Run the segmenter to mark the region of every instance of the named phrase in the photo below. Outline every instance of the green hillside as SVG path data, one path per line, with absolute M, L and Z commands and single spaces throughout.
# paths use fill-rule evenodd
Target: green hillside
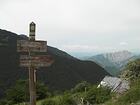
M 48 52 L 45 53 L 48 54 L 52 56 L 55 62 L 54 61 L 53 65 L 47 68 L 40 68 L 37 72 L 37 77 L 39 81 L 41 81 L 47 85 L 50 90 L 55 91 L 63 91 L 69 89 L 70 89 L 80 82 L 81 81 L 87 81 L 87 82 L 95 84 L 100 82 L 104 77 L 104 76 L 109 75 L 104 69 L 95 63 L 90 61 L 82 61 L 78 59 L 73 57 L 67 53 L 56 48 L 49 46 L 46 45 Z M 10 87 L 15 85 L 16 81 L 20 79 L 26 80 L 28 77 L 28 69 L 19 67 L 19 53 L 17 53 L 17 40 L 27 40 L 28 38 L 27 36 L 23 35 L 18 35 L 14 33 L 4 30 L 0 30 L 0 77 L 0 99 L 5 96 L 5 91 Z

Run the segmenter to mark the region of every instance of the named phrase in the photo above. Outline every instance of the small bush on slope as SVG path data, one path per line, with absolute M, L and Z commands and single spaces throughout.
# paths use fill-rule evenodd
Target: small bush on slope
M 12 87 L 9 88 L 11 89 L 8 89 L 6 93 L 7 93 L 5 99 L 9 101 L 9 103 L 10 101 L 12 105 L 17 103 L 28 102 L 29 100 L 29 91 L 28 87 L 29 89 L 28 85 L 29 85 L 27 80 L 18 80 L 16 83 L 16 85 Z M 43 83 L 39 82 L 37 82 L 37 100 L 43 99 L 50 95 L 50 93 L 49 93 L 47 88 Z
M 75 101 L 74 101 L 70 95 L 60 95 L 62 96 L 58 96 L 48 99 L 47 99 L 41 103 L 43 104 L 41 105 L 76 105 Z
M 124 69 L 121 74 L 121 77 L 130 81 L 134 81 L 140 78 L 140 59 L 137 59 L 137 60 L 129 62 Z
M 88 88 L 85 92 L 85 85 L 82 84 L 84 83 L 81 83 L 77 85 L 76 86 L 73 90 L 72 88 L 73 91 L 69 91 L 68 93 L 68 90 L 65 94 L 56 96 L 57 97 L 53 97 L 42 102 L 42 105 L 51 105 L 52 102 L 55 105 L 78 105 L 79 103 L 84 103 L 86 104 L 87 102 L 91 104 L 98 104 L 103 103 L 107 101 L 111 98 L 110 90 L 106 88 L 97 88 L 97 86 L 91 86 L 91 84 L 89 88 L 88 86 Z M 83 99 L 83 102 L 82 101 Z
M 85 101 L 86 99 L 89 103 L 94 104 L 99 104 L 103 103 L 107 101 L 111 98 L 111 94 L 109 89 L 105 88 L 98 88 L 94 86 L 94 87 L 89 90 L 86 94 L 85 97 Z

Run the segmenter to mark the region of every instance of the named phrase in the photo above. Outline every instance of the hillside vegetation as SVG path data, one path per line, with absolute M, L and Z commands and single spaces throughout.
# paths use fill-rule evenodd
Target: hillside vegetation
M 78 84 L 75 88 L 68 92 L 63 94 L 64 95 L 59 96 L 55 96 L 55 97 L 44 100 L 41 105 L 89 105 L 89 104 L 92 105 L 139 105 L 140 97 L 140 59 L 137 59 L 137 60 L 129 62 L 124 69 L 120 76 L 122 76 L 120 77 L 127 80 L 130 82 L 130 86 L 131 88 L 126 92 L 122 94 L 113 93 L 112 94 L 108 88 L 98 88 L 96 87 L 97 86 L 87 85 L 87 83 L 82 83 Z M 63 104 L 61 103 L 59 104 L 60 99 L 63 103 L 64 99 L 66 102 Z
M 129 62 L 124 69 L 121 75 L 121 78 L 122 76 L 124 80 L 125 79 L 129 80 L 131 88 L 126 92 L 122 94 L 114 93 L 112 93 L 111 94 L 110 89 L 103 87 L 105 88 L 97 88 L 97 86 L 96 85 L 92 85 L 86 82 L 79 83 L 78 85 L 77 85 L 72 89 L 68 91 L 67 91 L 60 95 L 56 95 L 48 98 L 40 102 L 38 105 L 139 105 L 140 99 L 140 59 L 137 59 L 137 60 Z
M 136 103 L 140 101 L 140 59 L 131 62 L 127 64 L 120 76 L 120 77 L 129 81 L 131 85 L 130 90 L 123 94 L 112 93 L 108 87 L 103 87 L 97 88 L 97 84 L 105 77 L 103 76 L 109 75 L 103 68 L 99 66 L 95 63 L 90 61 L 81 61 L 58 49 L 48 46 L 48 50 L 47 54 L 52 55 L 55 62 L 51 67 L 47 68 L 42 68 L 37 72 L 38 80 L 42 82 L 37 85 L 37 97 L 38 105 L 131 105 L 132 103 Z M 24 38 L 13 33 L 2 30 L 0 30 L 0 51 L 1 49 L 0 56 L 0 86 L 1 84 L 0 92 L 1 98 L 0 105 L 13 105 L 26 102 L 29 102 L 28 84 L 27 80 L 28 74 L 27 70 L 24 68 L 19 68 L 18 65 L 19 59 L 19 55 L 16 51 L 16 39 L 25 39 Z
M 125 79 L 129 81 L 130 83 L 131 88 L 127 92 L 122 95 L 118 96 L 119 95 L 114 95 L 113 99 L 112 99 L 105 104 L 106 105 L 133 105 L 131 104 L 136 105 L 140 105 L 140 103 L 136 104 L 136 103 L 140 101 L 140 59 L 137 59 L 137 60 L 129 62 L 126 66 L 121 75 L 120 76 Z
M 81 81 L 87 81 L 87 82 L 95 84 L 100 82 L 104 77 L 104 76 L 109 75 L 104 69 L 95 63 L 90 61 L 81 61 L 71 56 L 65 52 L 53 47 L 48 46 L 46 45 L 48 51 L 44 53 L 47 54 L 48 54 L 52 56 L 55 62 L 54 61 L 53 65 L 47 68 L 40 68 L 37 72 L 37 77 L 39 81 L 41 81 L 48 86 L 51 90 L 55 91 L 56 90 L 62 91 L 65 90 L 70 89 L 80 82 Z M 28 69 L 26 68 L 20 68 L 19 65 L 19 53 L 17 53 L 17 40 L 28 40 L 28 37 L 24 35 L 18 35 L 14 33 L 8 31 L 2 30 L 0 30 L 0 100 L 4 95 L 5 91 L 10 87 L 15 85 L 16 81 L 20 79 L 24 79 L 22 80 L 28 79 Z

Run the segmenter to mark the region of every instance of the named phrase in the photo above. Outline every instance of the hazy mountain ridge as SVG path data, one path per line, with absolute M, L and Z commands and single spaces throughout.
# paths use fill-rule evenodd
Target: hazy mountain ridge
M 52 47 L 48 46 L 48 50 L 47 54 L 48 54 L 52 55 L 55 61 L 53 65 L 47 68 L 43 68 L 37 71 L 37 76 L 38 80 L 42 81 L 46 83 L 50 89 L 55 90 L 63 90 L 72 88 L 74 86 L 81 81 L 86 81 L 94 84 L 99 82 L 103 79 L 105 75 L 109 75 L 103 68 L 99 66 L 95 63 L 90 61 L 81 61 L 73 57 L 65 52 Z M 28 39 L 26 36 L 22 35 L 20 36 L 14 33 L 3 30 L 0 30 L 0 43 L 3 43 L 1 40 L 9 39 L 4 42 L 5 43 L 8 44 L 5 46 L 1 45 L 0 48 L 0 86 L 1 84 L 0 92 L 0 96 L 3 94 L 4 90 L 5 90 L 12 85 L 14 85 L 16 80 L 21 79 L 28 79 L 28 73 L 27 69 L 18 67 L 19 63 L 19 55 L 16 50 L 17 43 L 17 39 L 24 39 L 24 40 Z
M 103 54 L 104 57 L 108 59 L 108 60 L 112 62 L 117 66 L 122 67 L 123 66 L 123 62 L 128 60 L 134 56 L 131 52 L 127 51 L 119 51 L 121 52 L 117 52 L 111 53 Z
M 86 58 L 85 60 L 93 61 L 100 65 L 104 68 L 106 69 L 106 71 L 113 75 L 118 75 L 120 71 L 129 61 L 134 60 L 140 57 L 139 56 L 138 54 L 137 56 L 132 53 L 128 51 L 124 50 L 124 51 L 115 52 L 111 53 L 102 54 Z

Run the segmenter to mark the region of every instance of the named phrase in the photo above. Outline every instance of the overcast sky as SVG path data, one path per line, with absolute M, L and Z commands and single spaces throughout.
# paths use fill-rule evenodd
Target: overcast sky
M 0 0 L 0 28 L 3 29 L 14 32 L 18 34 L 28 34 L 28 24 L 33 20 L 37 25 L 37 39 L 47 40 L 49 45 L 53 46 L 66 51 L 70 53 L 73 52 L 108 52 L 120 50 L 131 50 L 135 49 L 139 50 L 140 46 L 140 0 Z

